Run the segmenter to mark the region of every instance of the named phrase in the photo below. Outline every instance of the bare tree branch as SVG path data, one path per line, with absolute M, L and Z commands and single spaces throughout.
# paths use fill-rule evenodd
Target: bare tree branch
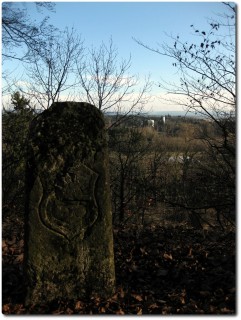
M 235 139 L 236 91 L 236 72 L 235 21 L 236 7 L 232 4 L 224 3 L 230 12 L 219 16 L 219 20 L 209 20 L 210 30 L 204 30 L 191 26 L 198 40 L 192 43 L 181 41 L 180 35 L 176 37 L 170 36 L 171 44 L 164 43 L 154 47 L 145 44 L 139 40 L 134 40 L 143 47 L 164 57 L 168 57 L 173 61 L 172 66 L 176 68 L 180 80 L 173 83 L 162 80 L 159 86 L 166 94 L 166 101 L 182 106 L 187 110 L 205 117 L 219 133 L 218 137 L 210 136 L 204 131 L 199 137 L 206 146 L 206 153 L 202 153 L 202 166 L 199 161 L 193 164 L 193 172 L 189 171 L 187 176 L 181 181 L 175 181 L 177 188 L 182 188 L 183 192 L 176 194 L 172 191 L 168 201 L 181 207 L 196 209 L 210 207 L 216 207 L 218 217 L 221 207 L 224 213 L 235 206 L 235 182 L 236 162 Z M 199 185 L 195 186 L 197 192 L 193 189 L 195 181 L 199 181 Z M 203 199 L 199 198 L 201 194 Z
M 3 53 L 2 51 L 3 58 L 14 59 L 27 62 L 27 61 L 31 60 L 32 52 L 38 52 L 45 45 L 45 41 L 49 34 L 53 32 L 54 28 L 48 24 L 48 17 L 46 17 L 39 23 L 33 22 L 28 15 L 26 9 L 20 7 L 20 5 L 15 3 L 9 2 L 2 2 L 2 39 Z M 37 8 L 44 8 L 53 11 L 54 5 L 55 4 L 47 2 L 45 3 L 36 3 Z
M 80 59 L 83 52 L 83 43 L 79 37 L 75 35 L 75 31 L 73 28 L 70 32 L 67 28 L 60 36 L 53 35 L 48 40 L 45 47 L 41 49 L 41 51 L 33 55 L 31 64 L 26 64 L 27 75 L 26 82 L 26 88 L 22 87 L 17 89 L 20 90 L 27 96 L 31 97 L 31 99 L 37 101 L 40 107 L 45 109 L 50 107 L 52 103 L 57 101 L 61 98 L 61 94 L 66 91 L 66 92 L 73 88 L 76 84 L 74 73 L 75 61 L 77 57 Z
M 141 112 L 144 106 L 149 100 L 148 94 L 151 88 L 151 84 L 148 78 L 145 84 L 139 89 L 140 83 L 137 76 L 130 75 L 129 71 L 131 64 L 131 57 L 127 60 L 118 61 L 118 51 L 113 45 L 112 39 L 110 40 L 108 46 L 102 43 L 100 47 L 91 49 L 86 56 L 84 63 L 77 59 L 76 63 L 77 63 L 78 76 L 81 88 L 88 102 L 94 105 L 104 112 L 112 111 L 116 113 L 118 119 L 116 123 L 124 120 L 125 116 L 135 113 Z

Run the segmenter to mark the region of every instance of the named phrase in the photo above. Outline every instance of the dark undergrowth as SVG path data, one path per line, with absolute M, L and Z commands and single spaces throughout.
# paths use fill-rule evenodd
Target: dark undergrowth
M 235 314 L 236 287 L 235 262 L 235 232 L 222 233 L 218 230 L 207 233 L 183 227 L 169 227 L 151 226 L 141 229 L 131 226 L 114 229 L 116 277 L 116 293 L 108 299 L 103 299 L 99 297 L 93 297 L 88 300 L 57 300 L 50 303 L 36 306 L 24 307 L 23 263 L 24 245 L 23 222 L 15 217 L 3 219 L 2 262 L 2 310 L 4 314 L 139 314 Z

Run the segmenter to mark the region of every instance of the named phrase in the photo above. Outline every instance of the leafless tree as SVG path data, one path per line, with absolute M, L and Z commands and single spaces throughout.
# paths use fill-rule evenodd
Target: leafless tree
M 31 57 L 33 51 L 37 52 L 44 46 L 46 38 L 53 30 L 53 27 L 48 24 L 48 17 L 46 17 L 39 23 L 32 21 L 28 14 L 26 9 L 20 3 L 18 4 L 11 2 L 2 2 L 2 45 L 3 49 L 2 54 L 3 58 L 14 59 L 22 61 L 28 61 Z M 44 8 L 48 10 L 53 11 L 54 7 L 54 3 L 46 2 L 36 2 L 36 8 L 40 11 Z
M 75 31 L 73 28 L 70 32 L 67 28 L 65 31 L 60 34 L 56 35 L 56 32 L 53 36 L 49 37 L 45 47 L 38 52 L 33 53 L 32 58 L 32 63 L 26 64 L 26 73 L 27 77 L 25 80 L 23 85 L 17 90 L 20 90 L 28 97 L 39 106 L 44 109 L 49 108 L 52 103 L 58 101 L 61 97 L 64 94 L 68 96 L 76 83 L 74 75 L 75 60 L 81 57 L 83 52 L 83 41 L 77 36 L 75 36 Z
M 225 12 L 215 20 L 209 20 L 209 30 L 202 30 L 191 25 L 192 30 L 197 37 L 197 41 L 190 43 L 181 40 L 181 36 L 171 37 L 172 45 L 165 43 L 161 44 L 156 47 L 151 47 L 138 40 L 136 41 L 144 47 L 164 57 L 172 58 L 172 64 L 177 70 L 180 76 L 180 82 L 170 83 L 163 80 L 159 85 L 170 97 L 169 102 L 185 107 L 187 111 L 191 111 L 204 117 L 215 127 L 219 134 L 214 137 L 205 132 L 200 132 L 198 138 L 205 142 L 207 152 L 200 162 L 196 162 L 195 174 L 190 172 L 190 179 L 199 176 L 198 192 L 185 193 L 185 203 L 178 203 L 194 211 L 198 209 L 212 207 L 217 210 L 217 216 L 222 210 L 225 215 L 228 211 L 232 211 L 235 205 L 235 192 L 236 152 L 235 148 L 236 134 L 236 123 L 235 119 L 236 111 L 236 50 L 235 35 L 236 27 L 235 23 L 236 7 L 231 4 L 225 2 Z M 193 186 L 186 181 L 188 187 Z M 199 201 L 195 201 L 197 193 Z
M 103 42 L 99 48 L 92 48 L 87 54 L 84 62 L 77 60 L 78 77 L 80 82 L 82 92 L 84 93 L 88 102 L 94 105 L 104 112 L 111 111 L 116 113 L 117 117 L 115 124 L 117 124 L 128 116 L 140 113 L 143 109 L 144 105 L 149 101 L 149 93 L 151 86 L 149 79 L 146 79 L 144 85 L 140 86 L 140 81 L 137 76 L 130 75 L 129 71 L 131 64 L 131 57 L 127 60 L 122 60 L 119 63 L 118 52 L 111 39 L 107 47 Z
M 145 202 L 146 198 L 145 191 L 147 190 L 140 184 L 143 180 L 143 165 L 141 166 L 143 160 L 151 150 L 151 145 L 139 128 L 132 127 L 128 128 L 120 126 L 112 129 L 109 131 L 110 165 L 111 185 L 114 213 L 114 219 L 120 222 L 123 222 L 129 218 L 127 213 L 133 205 L 135 213 L 140 209 L 140 203 Z M 143 198 L 138 201 L 139 198 Z
M 235 92 L 236 86 L 235 39 L 235 7 L 229 7 L 233 14 L 224 16 L 228 21 L 227 23 L 216 21 L 210 21 L 210 31 L 197 30 L 192 24 L 191 26 L 198 37 L 197 43 L 189 43 L 185 41 L 181 41 L 180 36 L 174 37 L 170 35 L 170 39 L 174 42 L 172 46 L 164 43 L 155 48 L 147 45 L 138 40 L 135 40 L 141 45 L 150 50 L 163 56 L 169 57 L 175 61 L 171 64 L 178 69 L 180 76 L 180 84 L 176 83 L 168 83 L 163 81 L 159 84 L 166 92 L 178 97 L 172 100 L 176 105 L 181 105 L 190 110 L 216 121 L 224 116 L 229 115 L 231 111 L 235 112 L 236 104 L 236 96 Z

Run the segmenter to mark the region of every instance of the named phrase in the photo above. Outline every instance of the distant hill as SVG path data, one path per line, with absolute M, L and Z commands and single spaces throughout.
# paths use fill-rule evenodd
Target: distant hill
M 192 112 L 180 111 L 151 111 L 153 112 L 149 112 L 142 114 L 146 117 L 159 117 L 163 116 L 180 117 L 201 118 L 203 118 L 205 117 L 200 114 Z M 111 116 L 111 117 L 116 115 L 118 113 L 109 111 L 104 114 L 107 116 Z
M 188 117 L 192 117 L 203 118 L 200 114 L 196 114 L 192 112 L 188 112 L 188 113 L 185 111 L 152 111 L 154 112 L 149 112 L 148 115 L 151 116 L 169 116 L 167 115 L 175 117 L 179 116 L 184 117 L 184 116 Z

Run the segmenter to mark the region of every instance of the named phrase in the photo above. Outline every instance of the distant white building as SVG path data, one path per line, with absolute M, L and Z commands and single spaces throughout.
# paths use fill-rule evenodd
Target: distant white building
M 153 127 L 154 129 L 154 122 L 155 124 L 154 120 L 150 119 L 147 121 L 148 127 Z
M 177 156 L 173 156 L 169 157 L 168 162 L 184 163 L 185 161 L 189 161 L 190 159 L 190 157 L 188 156 L 185 157 L 185 159 L 183 155 L 179 155 Z
M 162 119 L 163 121 L 163 123 L 164 125 L 166 120 L 164 115 Z

